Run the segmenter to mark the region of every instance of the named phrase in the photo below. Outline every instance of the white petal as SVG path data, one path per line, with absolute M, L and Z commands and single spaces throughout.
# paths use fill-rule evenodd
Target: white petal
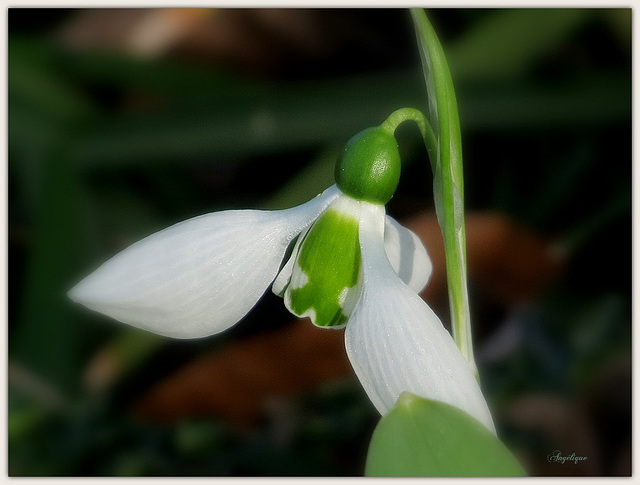
M 302 242 L 313 225 L 309 225 L 306 229 L 301 232 L 298 237 L 291 253 L 287 261 L 278 274 L 275 279 L 272 286 L 272 292 L 278 296 L 282 297 L 286 288 L 290 281 L 294 267 L 300 248 Z
M 388 258 L 393 268 L 403 281 L 413 290 L 417 293 L 420 293 L 426 285 L 431 275 L 433 267 L 425 247 L 418 236 L 410 230 L 404 227 L 391 217 L 387 216 L 385 225 L 384 240 L 385 250 Z
M 227 211 L 200 216 L 177 224 L 137 242 L 108 261 L 74 287 L 68 294 L 73 300 L 125 323 L 163 335 L 178 338 L 197 338 L 221 332 L 237 322 L 253 307 L 274 279 L 288 246 L 295 236 L 312 222 L 340 192 L 334 185 L 315 199 L 295 208 L 281 211 Z
M 387 413 L 394 405 L 399 395 L 405 391 L 430 399 L 442 401 L 462 409 L 495 433 L 491 416 L 478 384 L 470 368 L 449 334 L 437 317 L 421 298 L 398 278 L 385 256 L 383 245 L 384 207 L 363 203 L 360 232 L 364 276 L 363 293 L 347 325 L 345 335 L 347 353 L 354 369 L 368 395 L 381 414 Z

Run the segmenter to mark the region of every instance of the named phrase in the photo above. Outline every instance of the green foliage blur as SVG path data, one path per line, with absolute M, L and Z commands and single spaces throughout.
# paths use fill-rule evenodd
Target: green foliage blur
M 367 446 L 378 417 L 356 380 L 329 384 L 291 398 L 284 410 L 242 431 L 219 417 L 186 415 L 166 423 L 133 416 L 131 404 L 169 374 L 205 353 L 289 324 L 292 319 L 275 296 L 268 294 L 247 318 L 228 332 L 210 339 L 177 342 L 133 330 L 73 305 L 64 294 L 83 276 L 128 244 L 171 224 L 207 212 L 229 208 L 284 208 L 307 200 L 332 183 L 335 154 L 353 134 L 380 123 L 397 107 L 412 106 L 427 112 L 426 93 L 409 13 L 394 9 L 269 11 L 241 10 L 203 12 L 205 28 L 183 31 L 183 38 L 141 54 L 126 43 L 125 29 L 152 12 L 144 10 L 11 9 L 8 16 L 9 237 L 8 244 L 8 410 L 9 474 L 13 476 L 339 476 L 362 475 Z M 470 290 L 478 368 L 501 437 L 534 475 L 630 475 L 631 437 L 631 9 L 433 9 L 429 14 L 449 61 L 460 110 L 467 210 L 501 213 L 553 242 L 566 261 L 563 276 L 530 301 L 505 304 L 472 284 Z M 419 134 L 409 127 L 399 132 L 404 174 L 388 212 L 399 218 L 432 208 L 430 173 Z M 557 449 L 549 431 L 554 425 L 534 413 L 538 403 L 549 404 L 562 420 L 576 423 L 562 452 L 570 455 L 572 443 L 589 443 L 589 460 L 577 466 L 552 463 L 546 458 Z M 87 379 L 89 366 L 104 348 L 115 350 L 120 371 L 114 381 L 103 387 Z

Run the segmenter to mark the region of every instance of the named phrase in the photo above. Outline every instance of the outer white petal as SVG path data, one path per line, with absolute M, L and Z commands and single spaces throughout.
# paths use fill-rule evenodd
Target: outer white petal
M 300 206 L 282 211 L 227 211 L 200 216 L 177 224 L 137 242 L 112 258 L 83 280 L 69 292 L 70 298 L 92 309 L 134 326 L 167 336 L 178 338 L 197 338 L 220 332 L 233 325 L 252 308 L 274 279 L 288 246 L 295 236 L 307 227 L 340 192 L 335 186 L 326 190 L 323 194 Z
M 363 204 L 360 229 L 360 236 L 364 276 L 363 293 L 346 327 L 345 344 L 350 361 L 367 394 L 381 414 L 386 414 L 394 405 L 399 396 L 404 390 L 429 399 L 442 401 L 457 407 L 474 417 L 495 433 L 492 418 L 478 384 L 470 368 L 451 337 L 438 318 L 420 297 L 399 279 L 386 259 L 383 247 L 383 223 L 384 207 L 372 204 Z
M 389 216 L 386 216 L 384 239 L 385 250 L 388 258 L 393 268 L 403 281 L 413 290 L 417 293 L 420 293 L 426 285 L 431 275 L 433 267 L 432 263 L 424 246 L 418 236 L 410 230 L 404 227 L 395 220 Z

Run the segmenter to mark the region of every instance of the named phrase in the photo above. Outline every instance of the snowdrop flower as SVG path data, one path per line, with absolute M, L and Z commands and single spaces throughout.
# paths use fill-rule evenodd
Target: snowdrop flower
M 175 338 L 198 338 L 222 332 L 242 319 L 269 288 L 282 297 L 287 308 L 298 317 L 309 317 L 315 325 L 327 328 L 345 328 L 345 346 L 351 364 L 373 404 L 383 416 L 393 407 L 399 395 L 405 391 L 430 399 L 443 401 L 464 410 L 495 433 L 492 419 L 473 372 L 436 315 L 418 295 L 428 281 L 432 267 L 425 248 L 416 235 L 385 214 L 385 205 L 396 190 L 400 174 L 400 158 L 393 132 L 383 125 L 363 131 L 349 140 L 336 166 L 336 184 L 309 202 L 290 209 L 278 211 L 234 210 L 202 215 L 170 227 L 137 242 L 99 267 L 69 292 L 71 298 L 89 308 L 142 329 Z M 288 261 L 281 265 L 289 251 Z

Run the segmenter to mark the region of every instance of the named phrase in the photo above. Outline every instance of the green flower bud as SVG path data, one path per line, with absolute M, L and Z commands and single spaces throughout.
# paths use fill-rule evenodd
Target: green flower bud
M 396 189 L 400 178 L 401 162 L 397 142 L 393 134 L 386 129 L 381 127 L 367 129 L 355 135 L 347 142 L 343 151 L 336 164 L 335 173 L 335 178 L 337 185 L 343 193 L 356 199 L 375 203 L 386 204 L 392 197 Z

